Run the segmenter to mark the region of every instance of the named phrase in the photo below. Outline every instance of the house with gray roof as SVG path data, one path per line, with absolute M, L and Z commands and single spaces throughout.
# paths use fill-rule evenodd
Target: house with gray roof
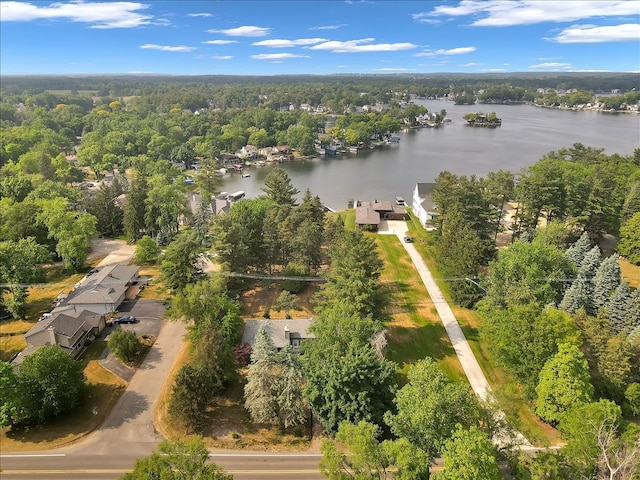
M 269 319 L 246 320 L 241 343 L 253 346 L 254 341 L 260 327 L 263 325 L 278 351 L 288 345 L 294 348 L 299 348 L 302 342 L 307 339 L 314 339 L 315 335 L 308 331 L 314 319 L 289 319 L 283 320 Z
M 129 289 L 133 285 L 137 283 L 139 276 L 139 267 L 115 264 L 104 267 L 98 271 L 85 277 L 59 304 L 51 313 L 65 312 L 71 309 L 77 312 L 88 310 L 94 313 L 103 314 L 115 312 L 124 300 Z
M 24 335 L 27 346 L 13 361 L 13 365 L 20 365 L 26 356 L 34 352 L 41 347 L 46 346 L 58 345 L 70 354 L 76 356 L 82 352 L 84 347 L 103 331 L 106 325 L 106 320 L 104 315 L 94 313 L 87 310 L 80 312 L 70 310 L 65 313 L 49 314 L 45 316 Z

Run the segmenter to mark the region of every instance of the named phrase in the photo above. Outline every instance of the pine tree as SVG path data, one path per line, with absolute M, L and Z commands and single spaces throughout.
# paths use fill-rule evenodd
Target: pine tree
M 587 252 L 590 248 L 591 242 L 587 232 L 585 230 L 581 236 L 565 253 L 565 254 L 572 262 L 575 266 L 580 266 Z
M 624 320 L 624 329 L 630 331 L 638 330 L 640 327 L 640 286 L 634 290 L 629 299 L 627 303 L 625 315 Z
M 590 283 L 595 276 L 601 264 L 601 252 L 599 247 L 600 246 L 596 245 L 588 251 L 581 262 L 578 273 L 583 276 Z
M 277 396 L 278 412 L 281 425 L 285 428 L 294 427 L 305 422 L 306 415 L 306 411 L 303 399 L 302 384 L 303 379 L 299 362 L 296 353 L 291 346 L 286 346 L 280 353 L 278 357 L 278 362 L 280 365 L 280 376 L 277 382 Z
M 605 309 L 607 316 L 609 322 L 618 333 L 624 330 L 626 326 L 626 321 L 627 305 L 632 296 L 627 282 L 623 280 L 611 296 L 605 305 Z
M 138 172 L 127 195 L 126 200 L 123 222 L 124 229 L 126 238 L 129 243 L 134 243 L 144 235 L 146 227 L 145 221 L 146 205 L 145 201 L 148 193 L 148 187 L 144 173 Z
M 572 314 L 581 308 L 585 308 L 587 311 L 591 310 L 590 306 L 591 302 L 590 293 L 591 295 L 591 284 L 582 276 L 579 274 L 570 287 L 566 291 L 560 304 L 559 309 Z
M 247 375 L 247 382 L 244 389 L 245 399 L 245 407 L 249 412 L 254 422 L 261 423 L 278 423 L 278 407 L 275 393 L 277 385 L 276 363 L 276 349 L 266 330 L 265 326 L 261 325 L 256 335 L 251 356 L 251 362 Z
M 617 288 L 621 280 L 621 271 L 618 263 L 619 255 L 615 253 L 604 260 L 601 264 L 596 274 L 593 279 L 593 307 L 596 310 L 605 305 L 612 291 Z
M 265 178 L 264 182 L 265 186 L 263 190 L 268 198 L 278 205 L 288 205 L 293 206 L 297 204 L 295 196 L 300 193 L 292 184 L 291 180 L 286 171 L 280 168 L 274 168 Z

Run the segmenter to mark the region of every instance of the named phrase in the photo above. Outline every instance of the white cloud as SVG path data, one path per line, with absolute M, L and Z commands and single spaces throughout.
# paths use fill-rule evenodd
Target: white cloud
M 415 69 L 411 69 L 403 67 L 383 67 L 385 68 L 380 68 L 375 70 L 375 71 L 386 72 L 400 72 L 411 71 L 415 71 Z
M 545 0 L 529 0 L 515 1 L 493 0 L 462 0 L 456 5 L 439 5 L 429 12 L 423 12 L 413 15 L 414 20 L 423 21 L 434 17 L 445 16 L 457 17 L 472 15 L 478 17 L 470 24 L 474 26 L 507 26 L 533 24 L 548 22 L 568 22 L 595 17 L 638 15 L 639 5 L 637 1 L 619 0 L 614 1 L 610 0 L 591 1 L 587 0 L 557 0 L 553 1 Z
M 212 17 L 214 16 L 210 13 L 191 13 L 186 15 L 189 17 Z
M 261 37 L 269 34 L 271 30 L 270 28 L 253 26 L 242 26 L 238 27 L 229 29 L 219 29 L 221 30 L 213 29 L 207 30 L 207 33 L 221 33 L 230 36 L 253 37 Z
M 216 45 L 224 45 L 238 43 L 237 41 L 233 40 L 225 40 L 220 39 L 216 40 L 211 40 L 202 42 L 203 44 Z
M 473 67 L 482 65 L 481 63 L 472 62 L 468 63 L 459 65 L 461 67 Z
M 571 64 L 567 63 L 555 62 L 546 62 L 529 66 L 530 69 L 543 70 L 566 70 L 571 68 Z
M 334 25 L 320 26 L 310 27 L 310 30 L 334 30 L 348 26 L 348 24 L 338 24 Z
M 559 43 L 594 43 L 611 42 L 640 41 L 640 24 L 621 24 L 623 25 L 607 26 L 583 25 L 574 25 L 564 30 L 554 38 L 549 40 L 555 41 Z
M 272 39 L 260 41 L 251 44 L 255 46 L 260 46 L 274 48 L 288 48 L 296 46 L 303 46 L 316 44 L 321 42 L 325 42 L 328 40 L 324 38 L 304 38 L 300 39 L 293 40 L 279 39 Z
M 212 56 L 211 58 L 218 60 L 228 60 L 233 58 L 233 56 L 227 55 L 225 56 Z
M 133 2 L 88 2 L 52 3 L 48 6 L 16 1 L 2 1 L 0 5 L 0 21 L 30 21 L 40 19 L 50 19 L 54 20 L 65 19 L 75 22 L 91 24 L 91 28 L 107 29 L 112 28 L 131 28 L 152 23 L 152 16 L 143 14 L 138 12 L 149 7 L 149 5 Z
M 310 58 L 309 56 L 297 54 L 287 53 L 280 53 L 276 54 L 258 54 L 249 56 L 253 59 L 260 60 L 270 60 L 274 61 L 295 58 Z
M 188 52 L 192 51 L 196 49 L 196 47 L 190 47 L 181 45 L 179 46 L 166 46 L 154 44 L 145 44 L 140 46 L 140 48 L 145 49 L 157 50 L 161 51 L 174 52 Z
M 419 57 L 425 56 L 429 57 L 438 56 L 442 56 L 466 54 L 476 51 L 476 47 L 472 46 L 466 47 L 460 47 L 449 49 L 439 49 L 433 51 L 429 50 L 413 55 Z
M 412 49 L 418 47 L 415 44 L 406 42 L 404 43 L 396 43 L 390 44 L 386 43 L 376 44 L 371 43 L 376 39 L 374 38 L 366 38 L 364 39 L 345 41 L 327 41 L 308 48 L 312 50 L 326 50 L 338 53 L 350 53 L 395 51 Z

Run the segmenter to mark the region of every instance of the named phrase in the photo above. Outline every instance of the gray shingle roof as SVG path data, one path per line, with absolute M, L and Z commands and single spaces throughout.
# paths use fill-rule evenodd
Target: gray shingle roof
M 282 348 L 288 344 L 285 339 L 285 327 L 289 327 L 290 339 L 302 339 L 315 338 L 315 335 L 309 332 L 308 329 L 313 322 L 313 319 L 299 319 L 271 320 L 264 319 L 260 320 L 246 320 L 242 339 L 242 343 L 253 345 L 256 335 L 261 325 L 265 326 L 267 333 L 275 345 L 278 349 Z

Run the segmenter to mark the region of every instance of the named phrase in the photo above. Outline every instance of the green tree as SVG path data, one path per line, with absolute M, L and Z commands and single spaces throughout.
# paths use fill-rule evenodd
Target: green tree
M 328 432 L 335 432 L 342 421 L 357 422 L 361 420 L 381 424 L 384 413 L 391 408 L 395 384 L 394 378 L 396 367 L 394 363 L 379 358 L 371 346 L 354 340 L 347 345 L 346 350 L 335 348 L 325 352 L 324 358 L 314 355 L 312 361 L 306 359 L 305 368 L 307 382 L 304 386 L 304 394 L 314 413 Z
M 172 299 L 170 312 L 173 318 L 182 319 L 189 324 L 189 337 L 196 342 L 206 336 L 208 329 L 216 330 L 221 336 L 225 344 L 231 347 L 236 344 L 243 324 L 240 314 L 240 304 L 227 294 L 225 281 L 220 276 L 213 276 L 209 279 L 204 279 L 196 283 L 185 286 L 181 293 Z
M 285 429 L 303 424 L 306 419 L 306 411 L 302 389 L 303 382 L 302 369 L 297 354 L 291 346 L 287 345 L 279 352 L 277 360 L 279 368 L 279 377 L 276 382 L 276 386 L 278 411 L 279 422 Z
M 562 419 L 559 427 L 567 442 L 563 450 L 581 474 L 588 478 L 611 479 L 632 479 L 640 470 L 639 448 L 637 443 L 640 439 L 639 433 L 631 431 L 631 439 L 627 439 L 622 435 L 621 408 L 613 402 L 604 399 L 597 402 L 579 405 L 566 413 Z
M 568 314 L 552 308 L 547 308 L 541 311 L 535 304 L 525 306 L 513 306 L 505 310 L 500 309 L 490 310 L 485 313 L 486 320 L 481 329 L 481 335 L 488 341 L 489 347 L 497 360 L 509 370 L 522 385 L 527 396 L 533 398 L 539 379 L 539 374 L 548 359 L 557 353 L 559 344 L 566 342 L 578 343 L 578 332 Z
M 203 369 L 195 367 L 190 364 L 183 365 L 176 375 L 172 389 L 172 393 L 169 405 L 169 412 L 172 416 L 180 421 L 189 429 L 196 431 L 203 427 L 205 419 L 204 418 L 207 408 L 211 400 L 210 384 L 207 372 Z
M 117 327 L 109 336 L 107 344 L 111 352 L 119 359 L 124 362 L 129 363 L 134 361 L 142 351 L 142 345 L 135 332 Z
M 20 318 L 25 314 L 27 293 L 27 288 L 26 284 L 43 281 L 45 274 L 41 265 L 50 259 L 50 254 L 44 246 L 38 244 L 32 236 L 15 241 L 8 241 L 0 242 L 0 283 L 4 284 L 0 291 L 6 289 L 9 295 L 4 300 L 4 304 L 8 311 L 13 314 L 16 318 Z
M 320 288 L 325 299 L 323 308 L 332 304 L 347 303 L 359 314 L 364 317 L 374 314 L 378 308 L 379 277 L 382 270 L 382 262 L 378 255 L 374 239 L 357 231 L 347 231 L 337 239 L 335 243 L 330 246 L 329 253 L 331 260 L 331 266 L 327 274 L 327 282 Z
M 390 465 L 383 447 L 378 441 L 379 428 L 374 424 L 363 421 L 353 424 L 345 421 L 340 423 L 336 436 L 336 441 L 324 440 L 321 446 L 322 458 L 320 462 L 320 470 L 329 480 L 345 480 L 351 478 L 366 480 L 383 480 L 391 477 L 389 470 Z
M 0 360 L 0 391 L 2 391 L 2 395 L 0 398 L 0 428 L 4 428 L 12 424 L 14 418 L 16 418 L 19 406 L 18 403 L 19 398 L 18 387 L 18 379 L 11 364 Z
M 119 234 L 123 231 L 123 222 L 124 212 L 116 202 L 116 198 L 120 195 L 116 183 L 109 185 L 103 184 L 100 188 L 87 202 L 87 211 L 96 217 L 96 228 L 99 233 L 105 234 L 111 236 L 115 236 Z
M 576 267 L 579 267 L 583 260 L 586 254 L 591 247 L 591 241 L 589 237 L 588 232 L 584 231 L 579 238 L 565 253 L 565 254 L 571 261 Z
M 632 326 L 625 324 L 628 305 L 631 298 L 631 292 L 628 284 L 624 279 L 615 290 L 607 302 L 604 307 L 609 322 L 617 332 L 620 332 Z
M 497 455 L 494 445 L 487 435 L 475 426 L 466 429 L 458 424 L 451 438 L 443 444 L 444 471 L 435 476 L 436 480 L 502 480 L 502 476 L 497 461 Z
M 568 289 L 565 292 L 559 307 L 562 310 L 572 314 L 576 312 L 580 309 L 584 309 L 593 314 L 593 308 L 591 308 L 592 297 L 593 295 L 591 283 L 583 275 L 579 274 Z
M 44 346 L 25 358 L 20 367 L 18 375 L 19 406 L 18 421 L 26 423 L 34 422 L 40 424 L 44 423 L 47 419 L 71 409 L 77 405 L 85 384 L 85 379 L 82 364 L 75 360 L 59 346 Z
M 142 237 L 146 232 L 146 225 L 145 221 L 146 205 L 145 201 L 148 194 L 148 186 L 146 177 L 143 172 L 137 171 L 131 183 L 131 186 L 127 194 L 124 210 L 123 223 L 125 235 L 129 243 L 134 243 Z
M 200 253 L 201 245 L 194 231 L 185 231 L 176 237 L 172 243 L 167 247 L 160 260 L 160 264 L 161 278 L 169 288 L 176 290 L 182 288 L 191 283 L 195 283 L 202 275 L 202 271 L 198 265 L 198 260 Z
M 158 450 L 148 457 L 136 461 L 133 471 L 125 474 L 121 480 L 147 480 L 151 479 L 174 480 L 233 480 L 232 476 L 227 474 L 219 467 L 213 463 L 208 463 L 209 453 L 201 437 L 195 437 L 186 441 L 164 441 L 159 445 Z
M 625 257 L 632 263 L 636 265 L 640 265 L 640 212 L 637 212 L 620 227 L 620 240 L 616 247 L 621 256 Z
M 632 293 L 627 303 L 626 314 L 624 320 L 625 329 L 632 331 L 640 327 L 640 288 L 636 288 Z
M 625 392 L 625 398 L 630 410 L 635 417 L 640 417 L 640 383 L 634 383 L 636 382 L 630 384 L 627 388 Z
M 291 318 L 290 314 L 291 310 L 296 309 L 296 296 L 287 290 L 283 290 L 274 303 L 273 308 L 276 312 L 285 311 L 285 318 Z
M 510 305 L 525 305 L 533 302 L 542 307 L 561 300 L 564 279 L 572 277 L 575 271 L 570 262 L 556 247 L 535 242 L 530 243 L 519 241 L 499 252 L 497 260 L 490 263 L 489 268 L 488 291 L 483 303 L 489 306 L 504 307 Z
M 397 409 L 397 414 L 389 412 L 385 415 L 385 420 L 395 435 L 405 438 L 425 452 L 431 460 L 441 453 L 445 441 L 454 434 L 456 423 L 469 427 L 478 422 L 480 409 L 474 395 L 467 386 L 449 381 L 433 359 L 427 357 L 411 367 L 408 373 L 408 383 L 397 392 L 395 401 Z
M 263 191 L 265 192 L 267 198 L 278 205 L 288 205 L 295 206 L 297 202 L 295 197 L 299 192 L 292 184 L 290 178 L 286 172 L 286 171 L 280 168 L 274 168 L 265 178 Z
M 621 273 L 620 266 L 618 262 L 619 258 L 619 254 L 615 253 L 603 260 L 593 279 L 593 306 L 596 311 L 607 303 L 609 296 L 618 286 L 621 280 Z
M 46 200 L 42 202 L 42 211 L 39 216 L 39 220 L 45 224 L 49 232 L 49 236 L 57 241 L 56 251 L 63 260 L 65 268 L 76 272 L 81 268 L 89 253 L 92 238 L 96 236 L 96 219 L 92 214 L 72 211 L 67 199 L 58 197 L 52 200 Z
M 244 389 L 245 399 L 245 407 L 249 412 L 253 421 L 260 423 L 278 423 L 277 385 L 278 379 L 276 369 L 277 364 L 276 357 L 276 349 L 263 324 L 257 332 L 251 354 L 251 362 L 247 374 L 247 382 Z
M 558 353 L 547 361 L 540 373 L 540 380 L 536 389 L 537 397 L 535 411 L 538 416 L 547 422 L 557 424 L 562 418 L 563 413 L 580 404 L 590 402 L 593 395 L 593 387 L 591 383 L 587 361 L 581 351 L 574 344 L 562 343 L 558 349 Z
M 160 256 L 161 250 L 156 241 L 146 235 L 144 235 L 138 240 L 134 256 L 136 263 L 141 264 L 148 264 L 155 263 Z

